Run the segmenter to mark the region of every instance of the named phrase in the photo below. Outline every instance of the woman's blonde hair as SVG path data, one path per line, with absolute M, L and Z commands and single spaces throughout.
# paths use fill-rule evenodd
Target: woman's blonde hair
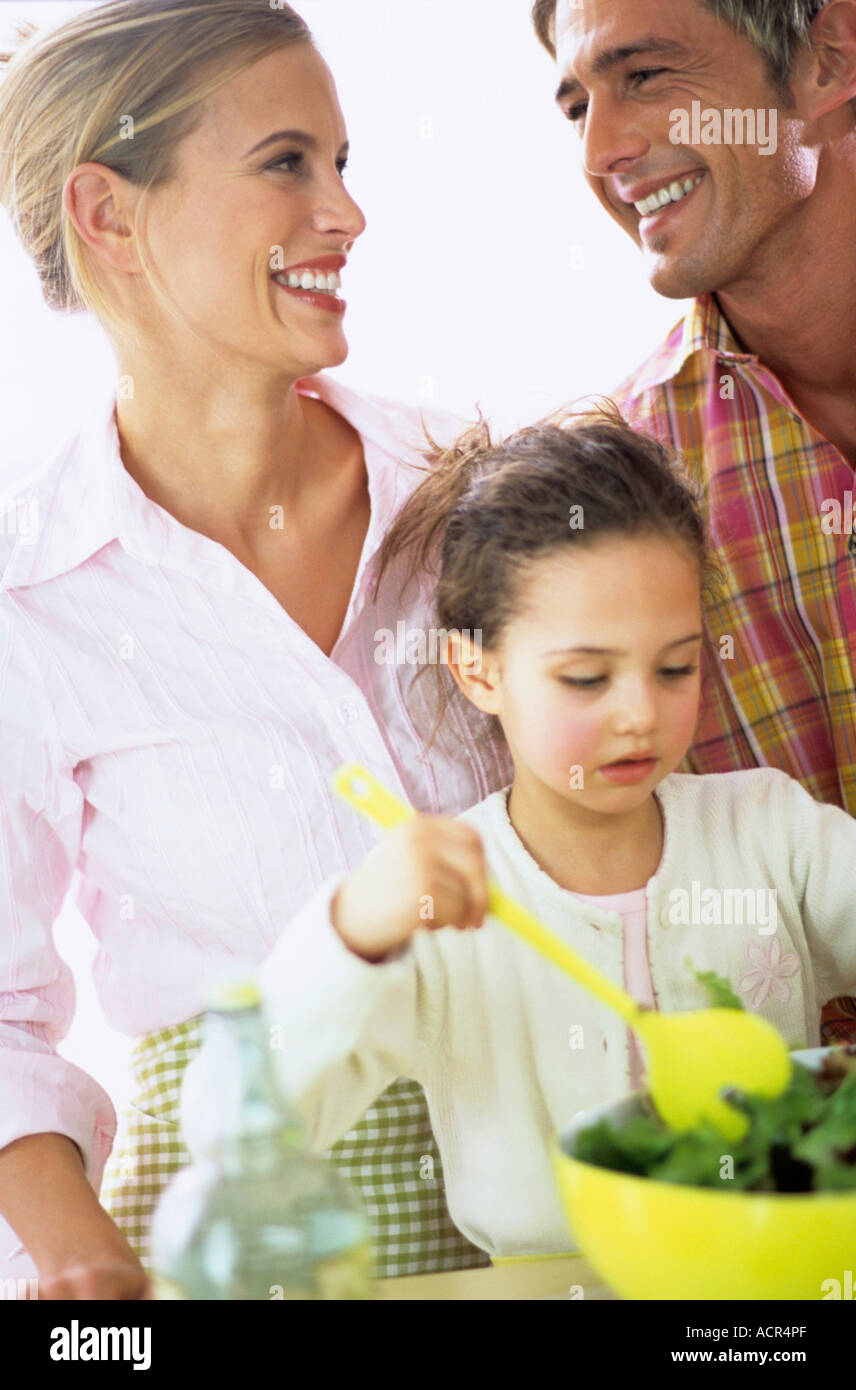
M 285 46 L 312 41 L 308 26 L 290 7 L 273 0 L 112 0 L 82 13 L 49 32 L 21 30 L 22 41 L 13 53 L 0 53 L 0 62 L 9 63 L 0 82 L 0 202 L 9 214 L 17 236 L 36 267 L 45 300 L 51 308 L 68 311 L 89 310 L 126 340 L 135 336 L 106 297 L 93 272 L 88 251 L 62 205 L 62 192 L 69 173 L 82 162 L 104 163 L 142 190 L 141 209 L 148 190 L 171 181 L 177 171 L 176 148 L 198 123 L 203 99 L 263 55 Z M 165 302 L 141 245 L 141 261 L 150 287 Z

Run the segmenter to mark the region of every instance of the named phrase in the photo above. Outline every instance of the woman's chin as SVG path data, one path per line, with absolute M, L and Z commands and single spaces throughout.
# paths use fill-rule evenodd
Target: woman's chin
M 301 376 L 307 376 L 339 366 L 346 360 L 349 354 L 349 346 L 343 338 L 338 348 L 335 344 L 326 345 L 310 358 L 308 356 L 301 366 Z

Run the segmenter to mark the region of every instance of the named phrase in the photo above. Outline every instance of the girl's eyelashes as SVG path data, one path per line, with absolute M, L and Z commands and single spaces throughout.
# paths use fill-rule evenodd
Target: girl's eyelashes
M 607 681 L 607 676 L 602 676 L 587 678 L 575 678 L 564 676 L 559 676 L 560 682 L 579 689 L 592 689 Z M 694 665 L 688 665 L 678 668 L 661 668 L 659 674 L 669 679 L 685 677 L 695 673 L 698 667 Z

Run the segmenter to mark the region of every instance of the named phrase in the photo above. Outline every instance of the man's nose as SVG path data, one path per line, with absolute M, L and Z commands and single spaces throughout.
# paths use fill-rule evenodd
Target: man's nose
M 638 118 L 624 105 L 608 98 L 591 96 L 586 113 L 583 140 L 583 163 L 585 171 L 590 177 L 602 178 L 630 170 L 635 162 L 644 157 L 650 149 L 650 142 L 638 124 Z

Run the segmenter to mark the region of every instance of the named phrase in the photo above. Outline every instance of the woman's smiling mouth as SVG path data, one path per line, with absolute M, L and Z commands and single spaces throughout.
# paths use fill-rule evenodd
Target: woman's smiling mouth
M 309 305 L 340 315 L 345 314 L 346 302 L 337 295 L 341 284 L 339 273 L 346 261 L 345 255 L 327 255 L 294 265 L 274 274 L 271 278 L 284 292 Z

